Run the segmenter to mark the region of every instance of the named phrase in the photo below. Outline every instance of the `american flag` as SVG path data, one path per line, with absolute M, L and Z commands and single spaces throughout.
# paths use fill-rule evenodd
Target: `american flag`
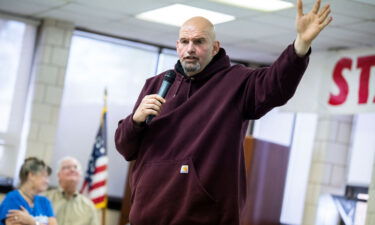
M 80 192 L 83 193 L 87 191 L 89 197 L 94 203 L 97 208 L 106 208 L 107 204 L 107 184 L 108 172 L 107 139 L 106 119 L 107 109 L 106 99 L 107 97 L 107 92 L 105 89 L 105 101 L 103 109 L 102 109 L 100 126 L 96 136 L 96 138 L 91 155 L 89 161 L 84 181 L 82 188 Z

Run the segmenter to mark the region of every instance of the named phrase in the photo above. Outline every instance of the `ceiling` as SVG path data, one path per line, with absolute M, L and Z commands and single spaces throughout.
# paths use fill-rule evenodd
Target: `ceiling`
M 216 25 L 217 38 L 233 59 L 262 63 L 269 63 L 275 60 L 284 48 L 293 41 L 296 35 L 294 24 L 296 7 L 271 13 L 261 12 L 225 5 L 205 0 L 138 0 L 134 1 L 126 0 L 0 0 L 0 12 L 36 19 L 47 17 L 71 21 L 78 27 L 98 32 L 174 48 L 178 32 L 177 27 L 143 21 L 135 18 L 138 13 L 176 3 L 181 3 L 192 6 L 221 12 L 235 16 L 237 20 Z M 323 0 L 323 3 L 330 3 L 333 17 L 332 22 L 313 43 L 313 51 L 342 49 L 347 48 L 360 48 L 375 47 L 375 0 Z M 311 9 L 314 0 L 304 0 L 304 12 Z M 287 0 L 295 3 L 295 0 Z

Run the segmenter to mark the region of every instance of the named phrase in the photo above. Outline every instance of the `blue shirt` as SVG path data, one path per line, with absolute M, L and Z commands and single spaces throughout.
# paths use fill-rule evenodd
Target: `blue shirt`
M 34 196 L 34 206 L 30 207 L 26 200 L 23 198 L 18 190 L 13 190 L 6 195 L 3 201 L 0 206 L 0 225 L 4 225 L 5 223 L 6 216 L 9 210 L 15 209 L 20 211 L 22 206 L 28 211 L 30 215 L 32 215 L 37 222 L 44 224 L 48 224 L 48 217 L 54 217 L 53 210 L 50 201 L 46 197 L 38 195 Z

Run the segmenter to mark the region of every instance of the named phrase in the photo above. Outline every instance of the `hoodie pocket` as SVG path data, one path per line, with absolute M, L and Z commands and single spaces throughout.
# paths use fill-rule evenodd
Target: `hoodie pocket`
M 168 161 L 149 163 L 144 165 L 142 174 L 138 182 L 134 191 L 133 202 L 130 214 L 130 220 L 133 225 L 154 224 L 216 224 L 218 219 L 217 202 L 213 196 L 206 190 L 200 181 L 195 170 L 194 165 L 191 159 L 176 161 Z

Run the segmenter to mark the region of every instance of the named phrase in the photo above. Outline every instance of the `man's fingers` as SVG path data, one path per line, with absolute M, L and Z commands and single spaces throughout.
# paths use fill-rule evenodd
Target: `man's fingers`
M 320 11 L 319 10 L 321 2 L 321 0 L 317 0 L 314 5 L 312 11 L 315 15 L 316 14 Z
M 297 0 L 297 16 L 299 17 L 303 16 L 303 5 L 302 0 Z
M 161 110 L 161 104 L 160 106 L 156 104 L 150 104 L 146 103 L 141 106 L 141 111 L 144 115 L 148 115 L 150 114 L 154 115 L 158 114 Z
M 154 104 L 160 106 L 163 104 L 158 100 L 156 99 L 147 99 L 145 103 L 148 104 Z
M 157 94 L 155 98 L 160 102 L 163 103 L 167 102 L 165 100 L 165 99 L 158 95 Z
M 147 115 L 155 115 L 155 116 L 159 114 L 161 112 L 159 111 L 155 111 L 157 110 L 150 108 L 146 108 L 148 109 L 144 109 L 143 112 Z
M 320 10 L 318 14 L 319 18 L 320 17 L 328 10 L 330 10 L 330 5 L 328 4 L 326 5 L 321 9 Z
M 155 99 L 162 103 L 165 103 L 165 99 L 160 96 L 156 94 L 151 94 L 153 95 L 149 95 L 145 96 L 144 100 L 145 99 Z
M 325 19 L 323 23 L 320 24 L 321 29 L 325 28 L 332 20 L 334 18 L 331 17 L 329 17 Z
M 324 22 L 328 17 L 331 11 L 330 8 L 327 8 L 327 10 L 325 10 L 321 16 L 319 18 L 319 22 L 320 24 Z
M 153 104 L 145 104 L 145 109 L 152 109 L 156 111 L 160 111 L 161 110 L 161 106 L 160 106 Z

